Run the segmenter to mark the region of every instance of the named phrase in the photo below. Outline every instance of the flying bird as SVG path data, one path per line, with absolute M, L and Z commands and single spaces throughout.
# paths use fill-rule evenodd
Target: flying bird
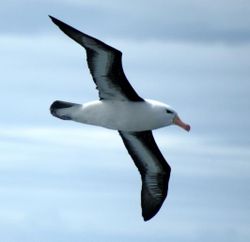
M 99 94 L 99 100 L 94 101 L 83 104 L 79 104 L 57 100 L 51 105 L 50 110 L 51 114 L 56 117 L 65 120 L 71 120 L 86 124 L 100 126 L 118 131 L 127 150 L 134 162 L 140 173 L 142 182 L 141 201 L 142 215 L 145 221 L 151 219 L 160 209 L 167 195 L 171 168 L 161 153 L 156 143 L 152 134 L 152 130 L 175 124 L 189 132 L 190 126 L 182 121 L 176 112 L 170 106 L 160 102 L 152 100 L 144 99 L 138 95 L 125 76 L 122 65 L 122 52 L 95 38 L 83 33 L 78 30 L 51 16 L 49 16 L 54 23 L 67 35 L 79 44 L 86 49 L 87 64 Z

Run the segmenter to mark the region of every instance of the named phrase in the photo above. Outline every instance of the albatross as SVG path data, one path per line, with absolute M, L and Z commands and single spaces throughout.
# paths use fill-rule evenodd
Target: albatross
M 49 15 L 52 21 L 67 35 L 79 44 L 86 49 L 87 64 L 99 94 L 99 100 L 89 102 L 84 104 L 80 104 L 58 100 L 52 103 L 50 107 L 50 111 L 52 115 L 63 120 L 71 120 L 82 123 L 99 126 L 118 131 L 127 150 L 134 162 L 140 173 L 142 182 L 141 197 L 141 201 L 142 215 L 145 221 L 149 220 L 156 215 L 163 203 L 167 195 L 171 168 L 160 151 L 153 137 L 152 130 L 175 124 L 187 131 L 190 131 L 190 126 L 182 121 L 175 110 L 168 105 L 157 101 L 144 99 L 138 95 L 125 76 L 122 65 L 122 52 L 93 37 L 81 32 L 67 24 Z

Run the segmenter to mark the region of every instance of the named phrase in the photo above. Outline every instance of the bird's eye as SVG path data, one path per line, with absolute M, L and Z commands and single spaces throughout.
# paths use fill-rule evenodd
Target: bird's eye
M 174 114 L 173 113 L 172 111 L 167 109 L 166 112 L 170 114 Z

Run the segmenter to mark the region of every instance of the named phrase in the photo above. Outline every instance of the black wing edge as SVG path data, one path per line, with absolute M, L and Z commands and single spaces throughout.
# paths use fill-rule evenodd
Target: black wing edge
M 99 45 L 108 50 L 111 51 L 118 52 L 116 53 L 122 54 L 122 52 L 114 48 L 99 40 L 78 30 L 71 26 L 54 17 L 50 15 L 48 15 L 49 17 L 55 25 L 56 25 L 67 35 L 74 40 L 79 44 L 85 48 L 87 48 L 82 42 L 81 37 L 84 36 L 91 39 L 96 42 L 97 45 Z

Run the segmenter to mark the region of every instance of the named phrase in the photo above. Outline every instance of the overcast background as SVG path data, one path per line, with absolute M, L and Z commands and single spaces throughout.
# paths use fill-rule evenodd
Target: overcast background
M 246 0 L 220 0 L 216 1 L 180 0 L 119 1 L 111 0 L 57 0 L 27 1 L 10 0 L 1 2 L 0 15 L 0 67 L 1 71 L 0 92 L 1 115 L 0 128 L 0 242 L 66 242 L 70 241 L 105 242 L 169 241 L 174 242 L 246 242 L 250 240 L 250 113 L 250 2 Z M 177 110 L 181 118 L 192 125 L 190 134 L 174 126 L 154 131 L 156 141 L 172 168 L 169 193 L 168 197 L 159 213 L 147 223 L 142 221 L 140 203 L 140 177 L 117 132 L 56 119 L 49 114 L 49 106 L 56 99 L 82 103 L 97 98 L 97 92 L 86 65 L 84 50 L 65 35 L 49 20 L 48 13 L 123 51 L 123 64 L 128 79 L 142 97 L 154 99 L 167 103 Z

